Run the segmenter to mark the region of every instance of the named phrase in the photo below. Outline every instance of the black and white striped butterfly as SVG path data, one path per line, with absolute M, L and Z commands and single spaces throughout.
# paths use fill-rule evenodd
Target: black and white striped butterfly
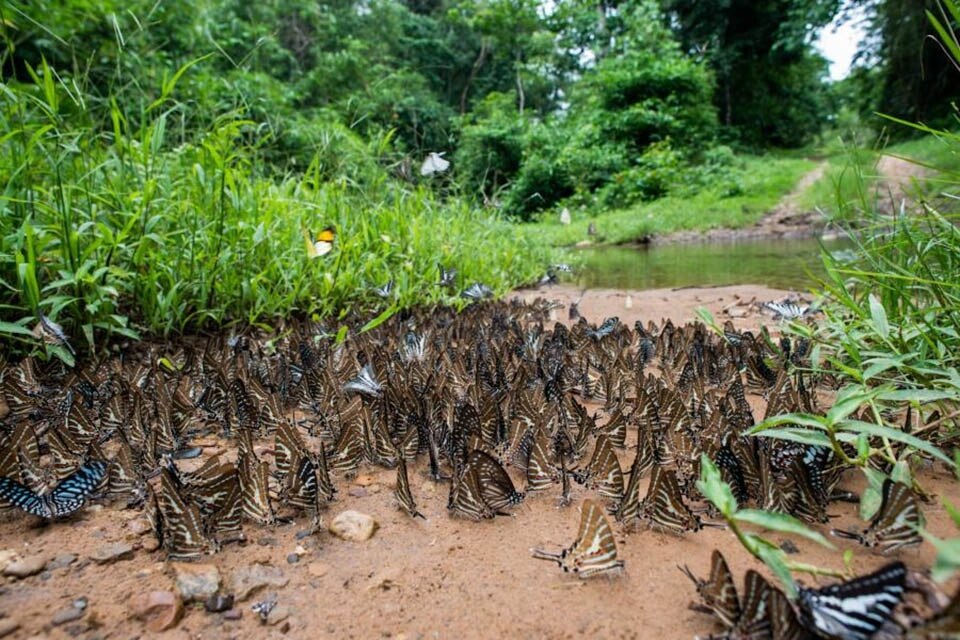
M 818 590 L 799 588 L 797 603 L 802 624 L 821 635 L 842 640 L 867 640 L 890 619 L 893 610 L 900 602 L 903 596 L 907 568 L 901 561 L 886 565 L 873 573 L 849 581 L 833 585 Z
M 818 313 L 816 308 L 806 305 L 800 305 L 790 302 L 768 302 L 763 304 L 764 307 L 773 312 L 777 316 L 786 320 L 792 320 L 797 319 L 809 314 Z
M 473 301 L 478 301 L 490 298 L 492 298 L 494 294 L 493 290 L 485 284 L 477 282 L 472 285 L 462 292 L 461 296 Z
M 377 379 L 376 375 L 371 365 L 367 363 L 360 371 L 358 375 L 344 384 L 343 389 L 346 392 L 351 392 L 366 396 L 378 398 L 382 395 L 383 389 L 382 385 Z
M 50 519 L 64 517 L 80 509 L 89 495 L 102 483 L 108 467 L 108 463 L 100 460 L 89 460 L 65 478 L 50 492 L 39 495 L 12 478 L 0 477 L 0 499 L 7 501 L 27 512 L 40 517 Z
M 440 275 L 438 284 L 442 287 L 446 287 L 451 288 L 455 286 L 456 277 L 458 272 L 456 268 L 445 269 L 442 264 L 438 264 L 438 267 Z
M 394 284 L 395 286 L 395 282 L 392 278 L 384 285 L 380 287 L 376 287 L 372 290 L 376 295 L 382 298 L 386 299 L 390 298 L 393 294 Z

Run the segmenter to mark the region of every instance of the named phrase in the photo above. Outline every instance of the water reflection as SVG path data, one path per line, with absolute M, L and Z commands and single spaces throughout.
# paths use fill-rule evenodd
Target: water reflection
M 807 290 L 813 286 L 813 278 L 824 275 L 819 253 L 822 246 L 831 251 L 843 250 L 850 245 L 842 240 L 792 239 L 759 239 L 719 243 L 657 245 L 647 248 L 602 248 L 582 250 L 584 266 L 578 279 L 579 286 L 586 288 L 610 288 L 641 289 L 731 285 L 748 283 L 786 289 Z

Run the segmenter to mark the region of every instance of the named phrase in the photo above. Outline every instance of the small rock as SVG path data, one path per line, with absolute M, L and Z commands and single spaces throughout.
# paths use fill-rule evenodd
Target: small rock
M 134 552 L 132 545 L 124 542 L 115 542 L 98 547 L 90 557 L 99 565 L 110 564 L 122 560 L 128 560 L 133 558 Z
M 221 577 L 218 569 L 215 565 L 198 563 L 178 563 L 171 563 L 176 588 L 185 602 L 203 601 L 217 593 L 220 587 Z
M 134 617 L 145 622 L 149 631 L 156 632 L 164 631 L 173 627 L 178 623 L 183 614 L 183 602 L 179 595 L 172 591 L 150 591 L 152 592 L 138 594 L 131 599 L 130 606 Z
M 155 537 L 151 536 L 145 539 L 142 544 L 141 547 L 144 551 L 151 552 L 155 551 L 159 548 L 160 544 L 158 540 Z
M 234 602 L 234 596 L 217 593 L 207 598 L 204 603 L 205 610 L 212 613 L 221 612 L 232 609 Z
M 15 620 L 8 618 L 0 619 L 0 638 L 5 637 L 17 630 L 20 626 L 19 622 Z
M 135 535 L 140 536 L 152 531 L 153 528 L 146 518 L 138 518 L 127 522 L 127 529 Z
M 295 548 L 294 553 L 301 556 L 308 554 L 310 552 L 306 548 L 301 545 L 297 545 Z
M 348 494 L 352 497 L 367 497 L 368 493 L 367 489 L 363 487 L 353 487 L 348 490 Z
M 282 605 L 277 605 L 268 613 L 266 623 L 269 625 L 274 626 L 288 619 L 291 612 L 289 607 Z
M 292 553 L 287 556 L 286 560 L 288 564 L 295 564 L 299 562 L 300 561 L 300 557 L 297 553 Z
M 379 483 L 375 483 L 370 485 L 367 489 L 371 494 L 376 494 L 380 493 L 383 489 L 383 485 Z
M 234 593 L 237 601 L 243 601 L 264 587 L 284 587 L 289 581 L 281 569 L 268 564 L 256 563 L 252 565 L 235 569 L 231 576 L 229 591 Z
M 265 536 L 260 538 L 257 541 L 260 546 L 277 546 L 277 540 L 275 537 Z
M 4 575 L 22 579 L 34 575 L 43 571 L 47 563 L 47 557 L 42 555 L 33 556 L 14 561 L 8 564 L 3 572 Z
M 84 610 L 71 606 L 59 610 L 53 614 L 51 621 L 51 625 L 58 626 L 69 622 L 73 622 L 82 618 L 84 614 Z
M 364 473 L 359 475 L 354 479 L 353 484 L 359 487 L 366 487 L 372 484 L 376 481 L 374 475 Z
M 237 620 L 241 619 L 242 615 L 242 610 L 234 608 L 228 610 L 223 613 L 223 618 L 226 620 Z
M 372 537 L 377 527 L 377 522 L 370 516 L 353 510 L 349 510 L 341 513 L 329 524 L 329 531 L 336 536 L 345 540 L 358 541 L 363 541 Z
M 328 564 L 321 562 L 313 562 L 308 565 L 308 572 L 311 577 L 318 578 L 325 576 L 328 572 L 330 568 Z
M 749 310 L 743 307 L 731 307 L 724 312 L 731 318 L 746 318 L 749 314 Z
M 77 559 L 77 555 L 70 553 L 58 553 L 53 559 L 48 562 L 45 568 L 49 571 L 68 567 L 74 563 Z
M 88 599 L 85 597 L 78 597 L 72 603 L 72 607 L 82 610 L 86 609 L 88 605 Z

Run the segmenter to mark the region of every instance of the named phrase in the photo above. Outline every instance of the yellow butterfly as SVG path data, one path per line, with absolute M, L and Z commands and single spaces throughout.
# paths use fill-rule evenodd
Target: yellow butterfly
M 305 227 L 300 227 L 305 243 L 308 257 L 312 259 L 328 254 L 332 251 L 334 242 L 336 235 L 336 231 L 333 226 L 329 226 L 318 233 L 315 238 L 312 235 Z

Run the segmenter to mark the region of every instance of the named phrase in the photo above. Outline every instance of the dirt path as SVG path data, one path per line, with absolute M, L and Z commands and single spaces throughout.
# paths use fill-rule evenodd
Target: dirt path
M 879 179 L 876 189 L 878 209 L 887 214 L 899 209 L 904 202 L 908 203 L 913 199 L 913 195 L 918 184 L 931 175 L 931 171 L 925 167 L 901 158 L 888 155 L 882 155 L 877 163 L 876 168 Z
M 744 239 L 775 238 L 796 238 L 816 236 L 822 231 L 825 221 L 820 213 L 815 211 L 802 211 L 798 203 L 800 196 L 826 173 L 828 165 L 827 161 L 822 161 L 812 170 L 803 175 L 791 191 L 775 207 L 752 226 L 738 229 L 712 229 L 704 232 L 696 231 L 683 231 L 653 238 L 652 242 L 657 244 L 685 242 L 726 242 Z

